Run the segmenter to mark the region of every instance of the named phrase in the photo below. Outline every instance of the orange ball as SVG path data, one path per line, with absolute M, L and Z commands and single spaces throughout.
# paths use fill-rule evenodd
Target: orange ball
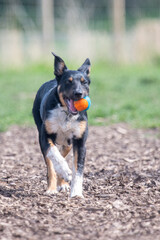
M 83 111 L 87 109 L 89 104 L 88 105 L 88 101 L 84 98 L 81 99 L 76 101 L 74 101 L 74 105 L 77 111 Z

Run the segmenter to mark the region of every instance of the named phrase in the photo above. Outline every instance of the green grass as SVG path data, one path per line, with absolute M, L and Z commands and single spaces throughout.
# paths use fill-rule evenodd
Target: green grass
M 120 122 L 126 122 L 136 127 L 160 127 L 160 69 L 157 65 L 137 66 L 117 66 L 106 63 L 98 63 L 92 65 L 90 95 L 92 103 L 90 110 L 88 111 L 90 124 L 108 124 Z M 36 92 L 42 83 L 53 78 L 53 73 L 52 64 L 38 64 L 21 68 L 20 70 L 16 69 L 14 70 L 8 69 L 0 71 L 0 87 L 1 91 L 0 96 L 0 131 L 6 130 L 9 126 L 14 124 L 25 125 L 33 125 L 33 120 L 31 112 L 34 97 Z
M 97 65 L 93 72 L 91 92 L 92 105 L 92 109 L 90 110 L 91 124 L 100 123 L 107 123 L 126 122 L 134 126 L 139 127 L 160 127 L 160 70 L 158 66 L 149 65 L 147 66 L 118 66 L 108 65 L 100 64 L 102 65 Z M 106 121 L 103 120 L 104 117 Z

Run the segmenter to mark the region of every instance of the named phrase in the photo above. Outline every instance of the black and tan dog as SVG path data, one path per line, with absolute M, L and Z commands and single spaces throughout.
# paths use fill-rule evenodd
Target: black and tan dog
M 71 180 L 71 197 L 78 196 L 83 196 L 82 193 L 83 173 L 86 151 L 85 144 L 88 133 L 88 129 L 87 112 L 78 112 L 74 106 L 74 101 L 89 95 L 89 88 L 90 80 L 89 76 L 90 70 L 90 60 L 86 59 L 82 66 L 76 71 L 68 70 L 63 60 L 59 57 L 53 54 L 55 56 L 54 71 L 56 78 L 43 84 L 38 91 L 33 106 L 33 115 L 39 134 L 39 143 L 47 166 L 48 182 L 48 186 L 47 193 L 54 193 L 57 191 L 68 191 L 69 187 L 69 183 Z M 73 163 L 73 171 L 71 172 L 65 159 L 66 156 L 71 149 L 73 144 L 73 152 L 74 156 Z M 58 147 L 60 145 L 60 150 Z

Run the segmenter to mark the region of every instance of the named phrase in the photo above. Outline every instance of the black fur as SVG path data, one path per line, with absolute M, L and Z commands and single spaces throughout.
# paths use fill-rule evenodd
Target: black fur
M 61 106 L 66 108 L 66 116 L 68 116 L 68 119 L 74 115 L 77 116 L 76 122 L 86 122 L 86 127 L 83 132 L 81 137 L 79 138 L 73 135 L 72 139 L 68 139 L 68 145 L 73 144 L 73 152 L 77 151 L 78 155 L 77 170 L 80 174 L 83 174 L 84 164 L 86 151 L 85 147 L 85 143 L 88 135 L 87 112 L 78 112 L 74 111 L 73 107 L 70 107 L 69 103 L 73 101 L 78 100 L 88 95 L 89 95 L 89 88 L 90 80 L 89 76 L 90 68 L 90 60 L 86 59 L 84 63 L 78 70 L 74 71 L 68 70 L 63 60 L 59 57 L 53 54 L 55 56 L 54 71 L 56 78 L 43 84 L 38 91 L 35 98 L 32 111 L 33 115 L 39 134 L 39 141 L 42 153 L 45 157 L 50 145 L 47 139 L 51 139 L 54 145 L 56 145 L 57 136 L 59 129 L 55 132 L 51 133 L 47 131 L 45 123 L 48 119 L 50 115 L 50 111 L 56 109 Z

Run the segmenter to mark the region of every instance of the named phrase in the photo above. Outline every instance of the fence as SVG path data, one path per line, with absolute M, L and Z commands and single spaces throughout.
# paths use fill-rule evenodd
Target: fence
M 157 55 L 160 55 L 160 0 L 98 0 L 86 0 L 70 0 L 66 1 L 62 0 L 0 0 L 0 61 L 6 63 L 15 63 L 20 64 L 29 60 L 39 60 L 49 55 L 51 51 L 55 52 L 70 59 L 80 61 L 84 58 L 89 56 L 93 59 L 105 59 L 114 61 L 131 62 L 141 61 L 152 58 Z

